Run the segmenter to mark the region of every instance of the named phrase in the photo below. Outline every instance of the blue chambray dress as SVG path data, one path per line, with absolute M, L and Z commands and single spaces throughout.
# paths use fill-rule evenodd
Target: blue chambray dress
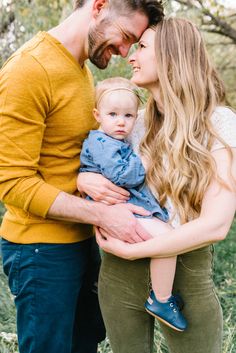
M 151 215 L 144 218 L 156 217 L 165 222 L 169 219 L 167 210 L 161 207 L 145 183 L 145 170 L 140 159 L 134 152 L 130 144 L 124 140 L 119 140 L 107 135 L 103 132 L 98 130 L 92 130 L 89 134 L 88 138 L 84 141 L 80 157 L 81 166 L 80 168 L 80 172 L 93 172 L 101 174 L 115 184 L 126 189 L 130 192 L 130 198 L 127 202 L 140 206 L 151 212 Z M 134 214 L 137 217 L 145 217 L 138 215 Z

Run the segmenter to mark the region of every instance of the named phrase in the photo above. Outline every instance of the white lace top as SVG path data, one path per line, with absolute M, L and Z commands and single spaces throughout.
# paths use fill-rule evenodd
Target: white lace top
M 215 129 L 218 135 L 232 148 L 236 148 L 236 114 L 230 109 L 226 107 L 222 107 L 218 106 L 215 110 L 212 116 L 212 122 Z M 134 151 L 138 154 L 139 152 L 139 145 L 145 131 L 144 120 L 144 110 L 141 110 L 140 112 L 133 130 L 129 138 L 129 140 L 133 147 Z M 177 213 L 174 209 L 171 200 L 168 198 L 165 206 L 168 211 L 170 216 L 175 215 L 172 222 L 172 226 L 175 228 L 180 225 L 180 221 Z M 213 151 L 220 149 L 224 147 L 220 141 L 217 140 L 213 143 L 212 150 Z

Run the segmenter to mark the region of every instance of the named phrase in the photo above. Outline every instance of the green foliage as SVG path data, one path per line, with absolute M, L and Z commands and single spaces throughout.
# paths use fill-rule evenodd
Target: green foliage
M 65 17 L 72 8 L 70 0 L 56 0 L 52 1 L 40 0 L 1 0 L 0 5 L 0 68 L 5 60 L 18 48 L 25 42 L 30 39 L 33 35 L 42 30 L 46 31 L 51 28 L 57 25 L 60 20 Z
M 127 60 L 122 58 L 118 56 L 113 56 L 107 68 L 103 70 L 98 69 L 98 68 L 89 62 L 89 66 L 91 70 L 93 73 L 95 84 L 100 81 L 107 78 L 112 77 L 120 76 L 125 77 L 129 79 L 130 78 L 132 73 L 130 65 L 128 65 Z
M 0 224 L 2 219 L 2 218 L 5 212 L 5 208 L 1 202 L 0 203 Z
M 224 317 L 224 348 L 222 353 L 236 353 L 236 324 L 235 320 L 236 316 L 236 238 L 236 220 L 231 228 L 226 240 L 216 244 L 215 249 L 215 274 L 214 278 L 223 309 Z
M 233 8 L 230 7 L 228 1 L 212 0 L 171 0 L 172 7 L 169 9 L 170 13 L 174 13 L 179 17 L 187 18 L 197 24 L 204 36 L 207 48 L 214 63 L 225 85 L 227 94 L 226 98 L 227 100 L 227 104 L 235 108 L 236 108 L 236 65 L 235 61 L 236 51 L 236 24 L 235 20 L 236 16 L 235 3 Z

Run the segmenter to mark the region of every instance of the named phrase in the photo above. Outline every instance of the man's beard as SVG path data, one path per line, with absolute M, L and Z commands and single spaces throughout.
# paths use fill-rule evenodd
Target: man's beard
M 94 28 L 89 30 L 88 38 L 88 42 L 89 46 L 88 51 L 88 55 L 91 62 L 96 66 L 101 69 L 105 69 L 107 67 L 110 60 L 110 57 L 106 57 L 106 50 L 109 46 L 108 41 L 103 39 L 105 38 L 105 34 L 104 36 L 105 30 L 108 26 L 112 25 L 110 21 L 104 19 L 104 21 L 102 22 Z M 110 45 L 111 49 L 112 47 L 113 52 L 117 52 L 117 50 L 114 46 Z

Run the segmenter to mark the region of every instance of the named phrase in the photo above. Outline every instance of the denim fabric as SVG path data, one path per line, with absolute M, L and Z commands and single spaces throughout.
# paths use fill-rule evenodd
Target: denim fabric
M 133 261 L 124 260 L 109 254 L 104 254 L 100 273 L 99 286 L 99 299 L 108 335 L 114 353 L 153 353 L 153 342 L 154 318 L 144 310 L 144 304 L 149 293 L 149 259 L 144 259 Z M 169 348 L 169 353 L 222 353 L 222 311 L 218 300 L 216 296 L 212 279 L 212 252 L 210 246 L 178 256 L 177 266 L 173 293 L 180 293 L 185 303 L 184 310 L 184 315 L 188 321 L 189 326 L 185 332 L 178 332 L 160 323 L 160 325 Z
M 145 183 L 145 171 L 140 158 L 134 153 L 130 144 L 123 140 L 118 140 L 107 135 L 101 131 L 97 130 L 92 130 L 86 140 L 84 141 L 82 150 L 80 156 L 81 167 L 79 172 L 91 172 L 100 173 L 115 184 L 125 188 L 130 191 L 130 198 L 128 202 L 142 207 L 151 212 L 151 216 L 145 218 L 156 217 L 165 222 L 168 221 L 168 213 L 166 209 L 161 207 Z M 135 215 L 138 217 L 144 217 L 142 216 Z
M 94 237 L 82 242 L 70 244 L 15 244 L 2 239 L 2 252 L 4 273 L 8 276 L 10 290 L 15 297 L 15 303 L 17 310 L 17 328 L 20 353 L 97 353 L 97 343 L 104 339 L 105 335 L 104 325 L 101 316 L 97 298 L 97 280 L 100 263 L 100 256 Z

